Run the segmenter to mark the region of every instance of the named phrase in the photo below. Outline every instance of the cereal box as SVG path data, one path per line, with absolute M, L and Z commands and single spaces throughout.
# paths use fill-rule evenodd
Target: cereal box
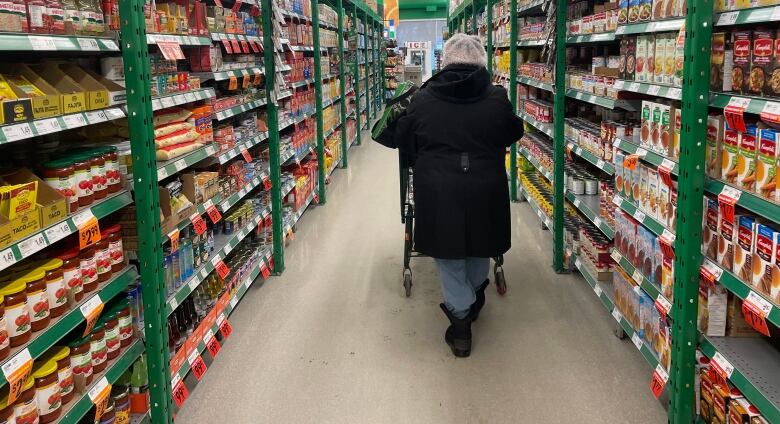
M 726 123 L 721 152 L 721 169 L 720 173 L 722 179 L 732 184 L 736 184 L 738 172 L 737 165 L 737 158 L 739 154 L 739 146 L 742 134 L 736 130 L 731 128 Z
M 737 31 L 732 34 L 732 42 L 734 54 L 733 62 L 734 64 L 732 71 L 732 91 L 739 93 L 748 93 L 748 81 L 751 64 L 751 57 L 752 31 Z
M 752 281 L 752 255 L 754 250 L 755 240 L 756 225 L 754 217 L 748 215 L 744 215 L 739 217 L 737 233 L 737 243 L 734 252 L 734 265 L 733 272 L 740 280 L 748 282 Z
M 722 209 L 719 209 L 719 234 L 718 249 L 716 259 L 722 268 L 730 272 L 733 270 L 734 252 L 734 246 L 736 242 L 737 232 L 737 224 L 741 215 L 735 213 L 732 220 L 727 219 L 724 215 Z
M 739 155 L 737 158 L 737 173 L 736 182 L 738 187 L 742 189 L 750 192 L 754 191 L 756 177 L 755 173 L 757 149 L 757 128 L 754 126 L 748 126 L 746 132 L 741 135 L 739 146 Z
M 720 152 L 723 133 L 724 118 L 722 114 L 708 116 L 706 137 L 705 164 L 706 162 L 705 171 L 707 176 L 717 179 L 721 179 L 721 167 Z
M 659 84 L 664 84 L 664 67 L 666 51 L 666 44 L 668 37 L 666 34 L 657 34 L 655 40 L 655 44 L 654 61 L 652 82 Z
M 660 219 L 660 215 L 664 215 L 659 213 L 659 177 L 657 169 L 647 167 L 647 177 L 648 183 L 647 187 L 648 207 L 647 211 L 649 211 L 648 215 L 653 217 L 655 219 Z
M 717 256 L 719 233 L 719 218 L 720 220 L 718 200 L 706 197 L 704 199 L 704 211 L 705 217 L 702 234 L 702 245 L 705 256 L 713 260 L 717 260 Z
M 748 93 L 755 95 L 761 95 L 768 94 L 770 90 L 771 69 L 775 51 L 775 30 L 770 30 L 756 29 L 753 34 L 753 43 L 750 74 L 748 80 Z
M 637 39 L 633 37 L 628 37 L 626 46 L 626 70 L 623 79 L 628 80 L 635 80 L 636 62 L 636 57 Z
M 757 224 L 755 255 L 753 259 L 752 286 L 758 291 L 770 297 L 774 285 L 772 273 L 775 261 L 780 234 L 771 227 L 763 224 Z
M 780 133 L 772 129 L 759 129 L 758 154 L 756 165 L 756 194 L 768 200 L 776 201 L 776 194 L 777 190 L 776 185 L 778 148 L 780 139 Z
M 649 45 L 649 38 L 652 36 L 646 35 L 638 35 L 636 41 L 636 67 L 634 81 L 647 82 L 647 68 L 646 63 Z

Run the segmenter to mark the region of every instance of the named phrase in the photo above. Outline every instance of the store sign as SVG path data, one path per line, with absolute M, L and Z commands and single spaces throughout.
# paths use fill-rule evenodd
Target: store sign
M 430 42 L 426 41 L 424 42 L 406 42 L 405 44 L 407 49 L 429 49 L 430 47 Z

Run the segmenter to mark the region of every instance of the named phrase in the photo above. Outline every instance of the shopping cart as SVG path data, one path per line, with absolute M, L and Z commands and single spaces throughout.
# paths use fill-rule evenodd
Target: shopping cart
M 414 189 L 414 168 L 411 158 L 406 154 L 399 150 L 400 192 L 401 220 L 405 227 L 404 232 L 404 258 L 403 285 L 406 297 L 411 297 L 412 279 L 412 272 L 410 266 L 411 258 L 425 256 L 414 249 L 414 225 L 415 211 L 413 191 Z M 503 269 L 503 255 L 494 257 L 494 281 L 496 285 L 497 292 L 501 295 L 505 294 L 507 290 Z

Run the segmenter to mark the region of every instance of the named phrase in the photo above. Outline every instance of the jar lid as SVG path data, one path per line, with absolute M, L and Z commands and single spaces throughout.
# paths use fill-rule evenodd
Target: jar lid
M 62 259 L 58 258 L 49 258 L 51 259 L 46 259 L 36 262 L 37 267 L 45 271 L 51 271 L 61 267 L 63 263 Z
M 26 283 L 32 282 L 37 280 L 41 280 L 45 278 L 45 271 L 40 268 L 34 268 L 18 275 L 17 277 L 17 281 L 23 281 Z
M 61 158 L 57 159 L 44 163 L 42 167 L 49 169 L 65 168 L 73 166 L 73 159 L 66 157 Z
M 13 295 L 22 292 L 26 289 L 26 282 L 20 279 L 16 279 L 11 282 L 0 288 L 0 295 L 5 296 Z
M 96 146 L 95 149 L 103 153 L 114 153 L 118 151 L 118 147 L 111 145 L 104 145 L 100 146 Z
M 31 375 L 25 384 L 23 388 L 23 392 L 28 390 L 31 389 L 34 385 L 34 379 Z M 55 365 L 55 369 L 56 371 L 56 367 Z M 19 401 L 17 398 L 17 402 Z
M 100 229 L 103 234 L 112 234 L 120 231 L 121 229 L 121 225 L 117 223 L 117 224 L 112 225 L 104 229 Z
M 49 360 L 44 361 L 36 363 L 33 368 L 32 373 L 32 377 L 35 379 L 43 378 L 57 372 L 57 365 L 55 361 Z
M 67 346 L 54 346 L 49 350 L 49 354 L 48 358 L 56 362 L 64 359 L 69 357 L 71 349 Z
M 57 254 L 56 257 L 62 260 L 66 260 L 73 259 L 77 257 L 78 257 L 80 252 L 78 248 L 74 248 L 72 249 L 63 251 Z
M 70 158 L 75 162 L 86 162 L 90 160 L 92 156 L 90 152 L 82 151 L 81 152 L 77 152 L 73 154 Z

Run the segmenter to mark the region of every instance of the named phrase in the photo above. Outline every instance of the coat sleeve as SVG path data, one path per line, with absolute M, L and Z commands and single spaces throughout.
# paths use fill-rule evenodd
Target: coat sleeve
M 413 100 L 396 122 L 395 133 L 395 142 L 399 150 L 405 153 L 414 155 L 416 151 L 415 128 L 416 130 L 416 117 L 414 111 L 414 103 Z
M 501 130 L 501 136 L 500 138 L 503 146 L 508 147 L 519 140 L 523 135 L 523 121 L 514 113 L 512 105 L 508 98 L 506 90 L 502 87 L 496 87 L 498 88 L 496 96 L 499 96 L 501 103 L 501 112 L 505 117 L 502 121 L 504 124 Z

